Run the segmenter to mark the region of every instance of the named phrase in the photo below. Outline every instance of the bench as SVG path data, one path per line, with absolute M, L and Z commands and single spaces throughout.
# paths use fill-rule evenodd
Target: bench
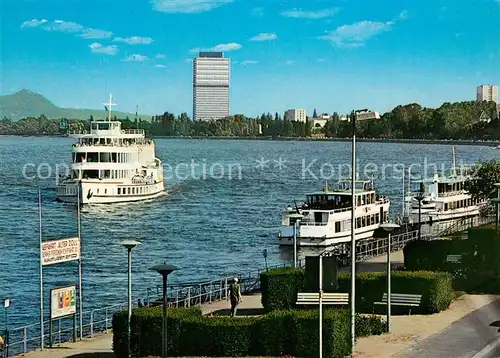
M 329 305 L 349 305 L 349 293 L 328 293 L 322 292 L 322 304 Z M 319 305 L 319 292 L 313 293 L 297 293 L 297 300 L 296 305 Z
M 462 255 L 447 255 L 446 262 L 453 263 L 460 263 L 462 258 Z
M 391 306 L 400 306 L 419 307 L 421 302 L 422 295 L 418 294 L 403 294 L 391 293 Z M 387 293 L 383 293 L 382 301 L 378 302 L 374 302 L 374 305 L 387 305 Z M 411 315 L 411 307 L 409 312 Z

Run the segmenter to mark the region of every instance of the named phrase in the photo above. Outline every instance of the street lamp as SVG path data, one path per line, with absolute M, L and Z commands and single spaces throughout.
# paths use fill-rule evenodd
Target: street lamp
M 304 217 L 300 214 L 296 213 L 297 214 L 292 214 L 288 217 L 291 219 L 295 219 L 293 226 L 293 258 L 294 268 L 297 268 L 297 240 L 297 232 L 300 224 L 300 220 Z
M 415 198 L 418 202 L 418 239 L 421 240 L 421 229 L 422 225 L 421 218 L 421 205 L 424 198 L 425 198 L 424 191 L 420 190 L 416 196 L 415 197 Z
M 391 329 L 391 262 L 390 258 L 391 250 L 391 233 L 396 229 L 400 227 L 399 225 L 392 223 L 385 223 L 378 226 L 388 233 L 387 244 L 387 332 L 390 333 Z
M 167 351 L 167 333 L 166 310 L 166 302 L 167 280 L 167 276 L 174 271 L 177 270 L 177 267 L 169 265 L 164 262 L 164 264 L 157 265 L 150 268 L 150 269 L 155 271 L 162 275 L 163 283 L 163 313 L 162 336 L 162 358 L 164 358 L 168 355 L 166 353 Z
M 9 340 L 8 321 L 8 309 L 10 305 L 10 300 L 9 298 L 5 298 L 3 301 L 5 316 L 5 339 L 4 346 L 5 344 L 6 357 L 9 357 Z
M 130 347 L 131 335 L 131 325 L 132 303 L 132 294 L 131 271 L 131 253 L 132 249 L 136 247 L 137 245 L 142 244 L 138 241 L 132 240 L 126 240 L 121 243 L 128 251 L 128 311 L 127 334 L 127 347 L 128 357 L 132 356 L 131 355 Z

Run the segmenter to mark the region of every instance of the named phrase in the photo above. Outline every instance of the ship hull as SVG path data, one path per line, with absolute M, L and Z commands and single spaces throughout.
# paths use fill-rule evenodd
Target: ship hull
M 162 181 L 156 183 L 144 184 L 127 184 L 116 182 L 92 181 L 71 181 L 69 182 L 64 182 L 57 187 L 57 199 L 62 202 L 88 204 L 106 204 L 141 201 L 157 198 L 165 193 L 164 182 Z M 80 193 L 80 199 L 78 199 L 78 193 Z

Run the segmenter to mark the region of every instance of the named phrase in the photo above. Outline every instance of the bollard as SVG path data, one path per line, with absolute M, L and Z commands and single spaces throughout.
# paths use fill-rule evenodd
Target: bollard
M 24 327 L 23 332 L 23 353 L 27 353 L 27 327 Z
M 90 337 L 93 337 L 93 316 L 94 312 L 92 309 L 90 316 Z

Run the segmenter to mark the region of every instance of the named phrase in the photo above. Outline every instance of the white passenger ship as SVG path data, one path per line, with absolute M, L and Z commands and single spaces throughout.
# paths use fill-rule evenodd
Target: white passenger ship
M 325 186 L 323 191 L 306 194 L 306 202 L 300 207 L 293 208 L 289 206 L 283 213 L 282 226 L 278 235 L 280 245 L 293 245 L 294 231 L 296 229 L 297 246 L 327 246 L 351 241 L 351 236 L 352 180 L 340 180 L 336 189 Z M 356 240 L 370 238 L 379 225 L 389 221 L 389 212 L 390 202 L 388 198 L 376 194 L 371 181 L 357 180 L 355 184 L 355 195 L 356 199 L 355 212 L 356 223 L 355 236 Z
M 80 203 L 112 203 L 145 200 L 161 196 L 164 192 L 163 170 L 161 160 L 155 156 L 155 146 L 153 140 L 145 138 L 144 130 L 138 129 L 125 130 L 121 129 L 121 122 L 111 120 L 112 97 L 110 94 L 110 102 L 104 105 L 108 106 L 108 120 L 98 120 L 90 122 L 90 133 L 69 133 L 69 136 L 77 139 L 72 148 L 72 170 L 70 176 L 61 182 L 57 188 L 57 196 L 60 201 L 78 203 L 78 193 L 80 193 Z
M 473 198 L 466 188 L 466 183 L 473 178 L 471 167 L 465 166 L 457 167 L 455 161 L 455 151 L 453 147 L 453 162 L 452 167 L 447 173 L 441 174 L 437 173 L 431 178 L 427 178 L 422 180 L 414 181 L 412 190 L 405 199 L 406 208 L 409 223 L 419 223 L 419 204 L 420 206 L 420 222 L 430 224 L 434 222 L 453 220 L 476 216 L 480 214 L 482 210 L 487 209 L 487 200 L 477 199 Z M 421 193 L 422 199 L 420 205 L 417 198 Z

